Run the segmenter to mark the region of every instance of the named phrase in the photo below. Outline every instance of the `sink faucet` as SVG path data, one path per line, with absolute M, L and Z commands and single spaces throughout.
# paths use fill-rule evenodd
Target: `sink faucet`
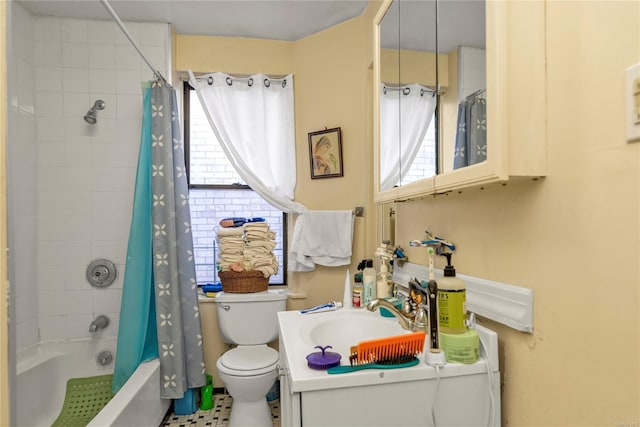
M 367 309 L 373 312 L 380 307 L 383 307 L 392 313 L 398 320 L 402 328 L 413 332 L 420 331 L 428 332 L 428 326 L 427 321 L 428 317 L 426 313 L 426 309 L 424 304 L 420 304 L 414 309 L 407 312 L 398 310 L 392 303 L 384 299 L 374 299 L 367 304 Z
M 100 315 L 92 321 L 89 328 L 89 332 L 93 332 L 92 333 L 96 332 L 101 329 L 104 329 L 109 325 L 110 321 L 108 317 L 104 315 Z

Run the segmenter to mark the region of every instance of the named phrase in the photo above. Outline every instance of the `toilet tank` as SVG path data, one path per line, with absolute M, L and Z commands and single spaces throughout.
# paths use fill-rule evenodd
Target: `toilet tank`
M 230 293 L 220 292 L 216 294 L 217 312 L 219 327 L 224 342 L 242 345 L 251 345 L 266 344 L 278 338 L 278 325 L 277 312 L 286 310 L 286 304 L 287 294 L 285 290 L 268 290 L 263 292 L 251 293 Z

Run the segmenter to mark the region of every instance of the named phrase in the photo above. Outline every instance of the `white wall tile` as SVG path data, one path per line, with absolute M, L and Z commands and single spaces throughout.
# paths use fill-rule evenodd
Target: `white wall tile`
M 38 343 L 39 339 L 38 318 L 32 318 L 18 325 L 17 329 L 18 339 L 18 351 L 32 346 Z
M 32 220 L 37 233 L 38 250 L 43 258 L 39 268 L 30 268 L 40 291 L 56 299 L 64 289 L 65 315 L 50 315 L 59 312 L 59 299 L 42 308 L 40 338 L 45 339 L 76 338 L 93 336 L 88 331 L 89 324 L 98 313 L 112 316 L 110 329 L 99 333 L 113 336 L 117 334 L 119 312 L 140 136 L 141 106 L 141 82 L 152 78 L 152 74 L 113 21 L 97 21 L 51 18 L 39 18 L 35 20 L 34 67 L 32 72 L 38 92 L 37 99 L 33 94 L 33 84 L 24 87 L 25 93 L 31 90 L 36 113 L 51 115 L 62 102 L 62 118 L 44 117 L 23 121 L 21 135 L 28 135 L 31 126 L 31 147 L 25 146 L 16 158 L 37 168 L 31 179 L 34 191 L 25 208 L 38 209 Z M 166 24 L 130 23 L 127 27 L 136 41 L 144 45 L 148 56 L 160 70 L 164 69 Z M 115 262 L 119 270 L 116 282 L 107 289 L 93 289 L 86 280 L 86 267 L 91 260 L 104 257 Z M 104 99 L 108 108 L 97 112 L 98 122 L 94 125 L 87 124 L 82 118 L 96 99 Z M 26 332 L 20 343 L 28 342 L 38 335 L 35 326 L 30 337 Z M 35 307 L 27 315 L 22 324 L 34 319 L 38 311 Z M 33 288 L 25 287 L 24 292 L 31 297 L 38 297 Z
M 39 136 L 49 141 L 64 141 L 65 137 L 65 131 L 64 122 L 59 119 L 53 118 L 43 117 L 38 118 L 36 125 L 37 127 L 37 132 Z
M 140 30 L 138 43 L 141 47 L 157 46 L 164 47 L 167 38 L 169 33 L 169 24 L 161 23 L 153 23 L 155 24 L 142 25 Z
M 57 216 L 44 216 L 40 215 L 37 220 L 37 228 L 38 242 L 43 242 L 52 240 L 57 241 L 63 240 L 68 237 L 68 233 L 65 222 L 63 217 Z
M 42 291 L 40 294 L 39 316 L 62 316 L 67 314 L 67 297 L 66 293 L 63 289 L 62 291 Z
M 38 170 L 38 191 L 58 191 L 64 188 L 65 180 L 65 167 L 39 167 Z M 46 209 L 43 205 L 41 208 Z
M 21 110 L 33 114 L 35 109 L 34 107 L 33 72 L 33 68 L 31 64 L 20 58 L 15 58 L 17 77 L 17 107 Z
M 138 95 L 142 93 L 141 86 L 140 70 L 130 70 L 116 69 L 116 89 L 118 94 L 129 94 Z
M 78 43 L 62 42 L 62 63 L 63 67 L 86 68 L 88 67 L 89 61 L 88 45 L 85 43 Z
M 108 93 L 106 92 L 94 91 L 90 91 L 91 99 L 98 100 L 98 99 L 103 100 L 105 104 L 105 108 L 98 113 L 98 119 L 111 118 L 111 119 L 116 118 L 117 112 L 117 97 L 115 93 L 115 88 Z M 112 70 L 104 70 L 108 72 L 112 72 Z M 115 72 L 114 74 L 114 80 L 115 78 Z M 119 126 L 119 123 L 116 124 Z
M 66 254 L 65 253 L 65 242 L 61 240 L 57 241 L 48 241 L 40 242 L 38 246 L 38 250 L 37 254 L 38 260 L 37 264 L 38 268 L 55 267 L 65 265 Z
M 74 142 L 67 142 L 65 145 L 65 153 L 67 164 L 72 165 L 85 165 L 89 164 L 92 160 L 92 149 L 91 142 L 85 139 L 84 141 Z
M 35 63 L 34 62 L 34 45 L 33 40 L 30 34 L 26 34 L 22 32 L 17 31 L 12 34 L 12 51 L 15 56 L 19 58 L 23 59 L 31 64 Z
M 117 264 L 122 261 L 119 257 L 119 247 L 118 243 L 112 240 L 106 240 L 104 241 L 92 241 L 91 246 L 91 253 L 92 259 L 99 259 L 101 258 L 109 260 L 115 264 Z M 122 272 L 119 268 L 117 275 L 120 276 Z
M 93 288 L 93 307 L 95 313 L 119 312 L 121 301 L 121 289 L 107 288 Z
M 36 67 L 34 71 L 35 77 L 35 91 L 52 92 L 62 92 L 62 67 Z
M 61 40 L 61 19 L 56 17 L 37 15 L 35 21 L 35 41 L 60 42 Z
M 118 118 L 129 119 L 138 119 L 135 121 L 139 122 L 142 118 L 142 96 L 139 94 L 117 94 L 117 101 L 118 105 L 117 110 L 118 114 Z
M 69 241 L 65 242 L 65 263 L 68 265 L 78 265 L 86 267 L 91 263 L 91 243 L 88 237 L 84 240 Z
M 63 103 L 62 94 L 57 92 L 36 92 L 36 113 L 38 117 L 62 117 L 62 113 Z
M 70 316 L 80 314 L 91 314 L 94 312 L 93 301 L 93 295 L 92 291 L 89 287 L 87 290 L 79 290 L 68 292 L 66 292 L 67 297 L 66 302 L 66 307 L 67 315 Z M 87 324 L 88 329 L 89 324 Z
M 115 52 L 115 67 L 119 70 L 140 70 L 140 57 L 134 47 L 130 43 L 125 45 L 117 45 Z
M 87 21 L 82 19 L 71 19 L 63 18 L 61 21 L 61 40 L 64 42 L 73 42 L 86 43 L 88 38 L 88 32 Z
M 125 27 L 135 42 L 139 44 L 138 40 L 141 38 L 141 23 L 129 21 L 123 22 Z M 115 43 L 118 45 L 130 45 L 130 42 L 122 30 L 118 27 L 115 32 Z
M 93 105 L 91 101 L 88 93 L 74 93 L 66 92 L 62 94 L 63 102 L 63 113 L 65 117 L 69 117 L 78 118 L 77 122 L 79 126 L 84 123 L 83 117 Z
M 89 91 L 92 93 L 108 93 L 115 94 L 116 90 L 116 86 L 115 82 L 116 78 L 114 69 L 89 69 Z M 114 111 L 114 105 L 112 104 L 109 109 Z M 103 115 L 102 111 L 98 114 Z
M 62 56 L 62 42 L 46 41 L 38 41 L 35 43 L 34 56 L 34 61 L 36 66 L 62 67 L 63 63 Z
M 62 166 L 66 164 L 67 160 L 65 153 L 65 144 L 62 142 L 42 142 L 38 144 L 37 153 L 37 157 L 38 165 L 47 166 Z
M 62 266 L 54 266 L 50 267 L 38 267 L 37 273 L 39 290 L 55 290 L 64 291 L 66 288 L 66 269 Z
M 88 22 L 88 41 L 92 46 L 102 44 L 115 45 L 115 30 L 120 31 L 116 24 L 112 21 L 102 21 L 92 20 Z
M 93 320 L 93 315 L 89 314 L 75 314 L 67 316 L 67 333 L 69 338 L 85 338 L 93 336 L 88 330 L 90 325 Z
M 89 50 L 89 68 L 111 69 L 111 70 L 115 69 L 116 57 L 116 49 L 115 45 L 111 44 L 91 44 Z
M 66 316 L 41 316 L 39 320 L 40 339 L 43 341 L 58 340 L 63 339 L 68 337 L 67 330 L 67 320 Z
M 29 294 L 22 296 L 16 296 L 15 300 L 16 308 L 16 320 L 18 323 L 38 316 L 37 300 L 38 299 L 34 297 L 38 294 Z
M 86 266 L 72 265 L 65 267 L 66 281 L 66 289 L 71 291 L 92 289 L 86 278 Z
M 89 91 L 89 73 L 87 68 L 63 68 L 62 76 L 63 82 L 63 89 L 65 93 L 85 93 Z

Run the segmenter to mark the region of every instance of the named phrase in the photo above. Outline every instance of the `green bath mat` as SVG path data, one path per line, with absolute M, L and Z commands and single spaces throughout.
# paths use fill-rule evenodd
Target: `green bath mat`
M 68 380 L 66 388 L 65 398 L 61 412 L 52 427 L 85 427 L 105 405 L 110 401 L 114 394 L 112 392 L 112 383 L 113 375 L 98 376 L 83 378 L 73 378 Z

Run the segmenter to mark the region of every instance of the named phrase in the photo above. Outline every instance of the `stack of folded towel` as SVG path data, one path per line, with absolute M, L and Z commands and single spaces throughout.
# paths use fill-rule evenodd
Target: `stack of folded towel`
M 265 277 L 277 274 L 279 265 L 273 251 L 276 245 L 275 240 L 275 233 L 270 228 L 267 222 L 255 222 L 244 224 L 245 244 L 244 251 L 245 265 L 248 270 L 254 270 L 261 271 Z
M 240 227 L 235 228 L 221 228 L 217 230 L 217 239 L 219 250 L 218 267 L 220 271 L 225 271 L 236 270 L 238 267 L 243 265 L 244 259 L 243 253 L 244 249 L 243 229 Z M 235 268 L 232 269 L 232 264 Z
M 275 247 L 275 234 L 270 228 L 267 222 L 250 222 L 240 227 L 218 228 L 217 233 L 217 240 L 219 248 L 218 271 L 237 271 L 253 270 L 260 271 L 266 277 L 277 274 L 279 265 L 273 251 Z

